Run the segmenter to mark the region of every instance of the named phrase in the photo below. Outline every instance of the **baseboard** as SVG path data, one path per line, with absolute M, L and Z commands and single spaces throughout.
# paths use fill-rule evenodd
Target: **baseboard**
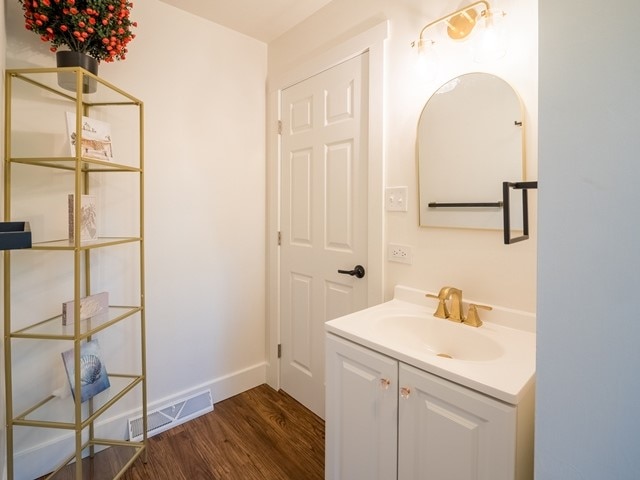
M 225 399 L 241 393 L 266 382 L 266 363 L 262 363 L 189 388 L 149 403 L 148 410 L 153 410 L 187 396 L 192 395 L 205 389 L 211 389 L 214 404 Z M 53 440 L 36 445 L 15 454 L 14 459 L 15 480 L 28 480 L 42 476 L 50 472 L 57 467 L 59 462 L 73 451 L 74 437 L 73 433 L 67 433 Z M 128 429 L 127 418 L 141 414 L 141 409 L 120 413 L 95 423 L 96 436 L 103 438 L 126 440 L 128 435 Z M 108 412 L 103 415 L 108 417 Z

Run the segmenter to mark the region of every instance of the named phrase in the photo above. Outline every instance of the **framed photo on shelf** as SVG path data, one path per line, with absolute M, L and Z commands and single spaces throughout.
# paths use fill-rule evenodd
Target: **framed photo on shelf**
M 110 387 L 109 379 L 101 354 L 98 341 L 94 339 L 82 344 L 80 348 L 80 370 L 81 390 L 80 394 L 82 403 Z M 72 395 L 75 400 L 76 393 L 74 389 L 75 385 L 74 350 L 71 349 L 61 353 L 70 386 Z
M 92 195 L 81 195 L 80 226 L 80 241 L 96 240 L 98 238 L 97 219 L 96 197 Z M 68 230 L 69 240 L 73 242 L 75 234 L 75 194 L 68 194 Z
M 87 296 L 80 299 L 80 321 L 107 313 L 108 307 L 108 292 L 102 292 L 97 294 Z M 62 303 L 62 325 L 70 325 L 74 323 L 74 306 L 75 302 L 73 300 Z
M 113 161 L 113 155 L 111 133 L 111 127 L 109 123 L 82 116 L 81 126 L 82 130 L 81 149 L 81 156 L 83 157 L 107 161 Z M 70 156 L 76 156 L 76 143 L 77 139 L 76 128 L 76 114 L 71 112 L 66 112 L 67 128 L 70 150 Z

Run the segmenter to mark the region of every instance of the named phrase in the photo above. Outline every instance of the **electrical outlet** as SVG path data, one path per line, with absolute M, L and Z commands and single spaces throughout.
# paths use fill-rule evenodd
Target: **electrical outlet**
M 385 193 L 385 203 L 387 211 L 400 211 L 407 212 L 408 210 L 407 202 L 408 192 L 408 187 L 390 187 L 386 188 Z
M 388 260 L 401 263 L 412 264 L 412 248 L 411 246 L 395 244 L 388 244 Z

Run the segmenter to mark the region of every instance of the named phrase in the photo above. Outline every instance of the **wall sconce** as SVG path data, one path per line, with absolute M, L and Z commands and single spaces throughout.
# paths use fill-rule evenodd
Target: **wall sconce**
M 499 10 L 493 10 L 488 2 L 484 0 L 480 0 L 429 23 L 422 28 L 418 40 L 411 43 L 411 47 L 417 47 L 420 54 L 429 54 L 435 44 L 435 40 L 425 37 L 428 29 L 442 23 L 446 25 L 447 36 L 453 40 L 464 40 L 472 33 L 480 21 L 481 26 L 477 41 L 473 47 L 475 60 L 480 62 L 500 58 L 506 53 L 506 31 L 502 20 L 506 14 Z

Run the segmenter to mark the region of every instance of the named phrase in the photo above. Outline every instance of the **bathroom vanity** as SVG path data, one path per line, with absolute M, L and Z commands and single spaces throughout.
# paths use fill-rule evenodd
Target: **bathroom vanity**
M 529 314 L 497 308 L 484 314 L 484 325 L 477 328 L 433 317 L 437 302 L 424 297 L 424 292 L 398 286 L 392 301 L 326 323 L 326 480 L 372 479 L 497 480 L 521 480 L 533 478 L 533 436 L 535 349 L 534 317 Z

